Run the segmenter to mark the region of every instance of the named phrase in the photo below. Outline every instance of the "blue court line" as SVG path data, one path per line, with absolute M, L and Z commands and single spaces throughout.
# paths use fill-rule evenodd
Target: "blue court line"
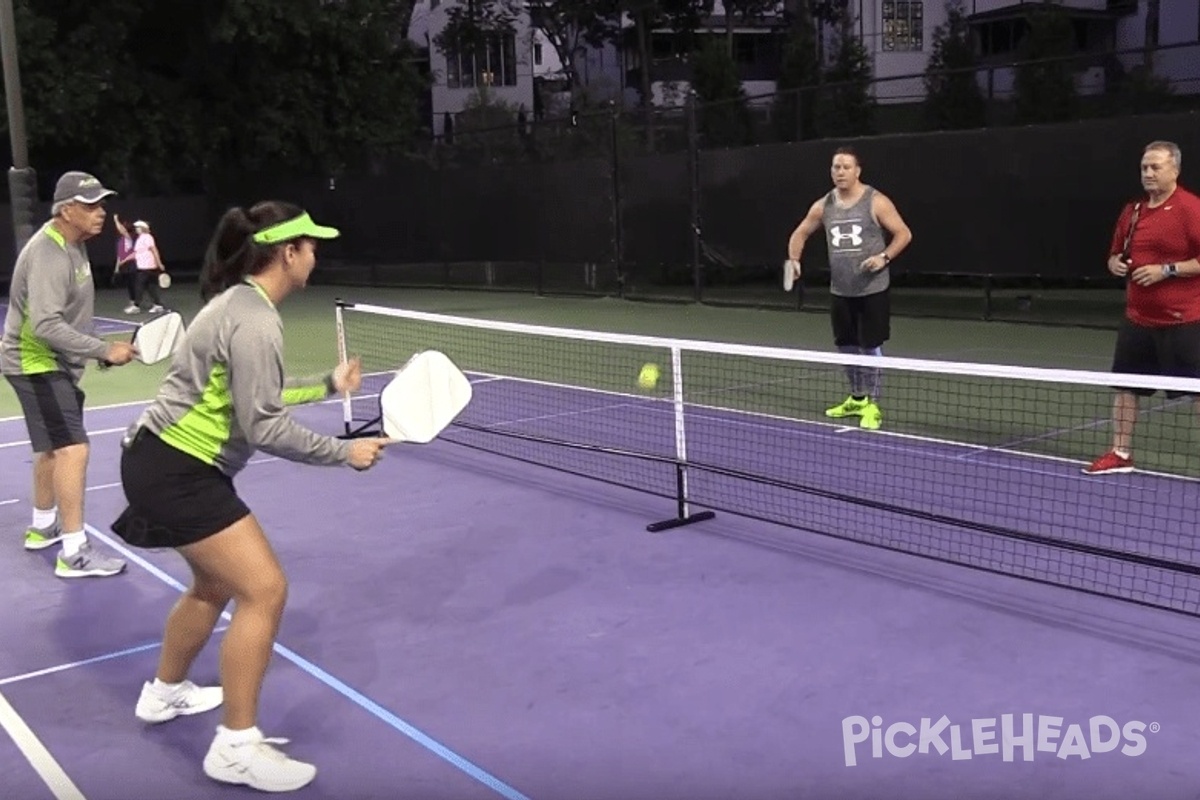
M 73 669 L 141 653 L 159 648 L 162 644 L 161 640 L 144 644 L 73 662 L 64 663 L 54 666 L 0 679 L 0 687 L 35 678 L 42 677 Z M 224 632 L 228 626 L 219 626 L 214 629 L 214 633 Z
M 0 687 L 37 677 L 41 677 L 71 669 L 116 659 L 156 649 L 161 646 L 161 640 L 152 643 L 136 646 L 79 661 L 71 662 L 6 678 L 0 680 Z
M 434 739 L 319 667 L 283 645 L 276 643 L 273 649 L 281 656 L 394 729 L 408 737 L 471 777 L 509 800 L 531 800 L 528 797 Z M 112 538 L 90 525 L 84 525 L 87 532 L 101 540 L 160 580 L 180 592 L 186 591 L 186 587 L 168 574 Z M 221 617 L 230 619 L 229 612 L 224 612 Z

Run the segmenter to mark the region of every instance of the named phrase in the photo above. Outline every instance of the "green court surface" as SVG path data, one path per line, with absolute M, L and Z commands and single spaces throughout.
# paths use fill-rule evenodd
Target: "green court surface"
M 825 313 L 750 309 L 598 298 L 541 297 L 523 293 L 385 289 L 315 286 L 289 298 L 280 309 L 285 325 L 287 367 L 290 374 L 316 373 L 332 367 L 337 357 L 334 311 L 335 299 L 481 318 L 585 329 L 827 351 L 834 350 Z M 973 321 L 897 317 L 893 319 L 892 340 L 884 349 L 887 355 L 1018 365 L 1108 370 L 1114 331 Z M 145 400 L 152 396 L 166 369 L 166 363 L 155 366 L 133 365 L 107 371 L 89 368 L 83 382 L 90 406 Z M 196 285 L 180 283 L 170 290 L 166 300 L 189 320 L 201 306 Z M 138 320 L 120 312 L 127 298 L 120 290 L 98 289 L 96 315 L 111 320 Z M 11 391 L 0 392 L 0 415 L 12 416 L 20 413 Z

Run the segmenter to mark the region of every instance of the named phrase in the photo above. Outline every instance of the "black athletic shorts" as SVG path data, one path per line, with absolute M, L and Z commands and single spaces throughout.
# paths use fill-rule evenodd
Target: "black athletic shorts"
M 5 376 L 14 389 L 22 409 L 33 452 L 44 453 L 77 444 L 87 444 L 89 440 L 83 421 L 84 393 L 66 372 L 55 371 L 37 374 Z
M 128 506 L 111 528 L 130 545 L 143 548 L 176 548 L 200 541 L 229 527 L 252 512 L 235 493 L 232 480 L 218 469 L 166 443 L 145 428 L 141 428 L 134 437 L 123 445 L 121 461 L 121 478 Z
M 856 346 L 869 350 L 880 346 L 890 338 L 890 292 L 886 290 L 860 297 L 831 296 L 831 321 L 835 346 Z
M 1171 377 L 1200 378 L 1200 321 L 1163 327 L 1148 327 L 1136 324 L 1125 317 L 1118 332 L 1112 367 L 1114 373 L 1170 376 Z M 1153 395 L 1157 390 L 1151 389 L 1122 387 L 1122 389 L 1143 396 Z M 1167 392 L 1168 397 L 1174 398 L 1186 394 L 1181 392 Z

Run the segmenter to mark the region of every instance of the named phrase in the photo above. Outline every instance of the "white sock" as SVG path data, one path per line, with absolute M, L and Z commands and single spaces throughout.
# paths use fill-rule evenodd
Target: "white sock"
M 264 738 L 262 732 L 255 726 L 246 729 L 236 730 L 232 730 L 222 725 L 218 725 L 216 731 L 216 739 L 218 743 L 226 745 L 244 745 L 259 741 Z
M 56 506 L 52 506 L 49 510 L 44 510 L 34 507 L 32 517 L 32 527 L 44 530 L 51 528 L 55 523 L 57 519 L 57 510 Z
M 64 553 L 67 557 L 75 555 L 87 542 L 87 537 L 85 531 L 81 530 L 76 532 L 65 533 L 61 541 Z
M 1124 459 L 1130 459 L 1130 451 L 1127 449 L 1114 448 L 1113 452 L 1118 456 Z
M 183 684 L 181 683 L 165 683 L 156 677 L 152 685 L 152 690 L 163 697 L 169 697 L 178 691 Z

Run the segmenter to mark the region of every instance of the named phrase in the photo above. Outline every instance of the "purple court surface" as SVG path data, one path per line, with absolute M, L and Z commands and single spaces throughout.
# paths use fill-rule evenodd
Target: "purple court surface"
M 241 493 L 263 521 L 291 578 L 290 600 L 263 696 L 261 726 L 268 735 L 289 737 L 288 752 L 319 765 L 317 781 L 292 796 L 308 800 L 528 798 L 532 800 L 981 800 L 1019 798 L 1192 800 L 1200 795 L 1200 620 L 718 513 L 712 521 L 653 535 L 644 526 L 674 513 L 670 502 L 441 442 L 396 448 L 370 473 L 300 466 L 260 454 L 238 480 Z M 140 685 L 153 674 L 162 624 L 186 574 L 174 553 L 131 551 L 128 573 L 112 579 L 64 581 L 52 575 L 53 554 L 23 552 L 19 537 L 28 521 L 28 446 L 21 420 L 0 420 L 0 524 L 11 533 L 0 554 L 6 610 L 0 618 L 0 798 L 187 799 L 258 796 L 253 791 L 212 784 L 199 769 L 220 712 L 147 727 L 132 715 Z M 87 516 L 96 540 L 117 547 L 108 526 L 122 508 L 118 440 L 139 406 L 90 409 L 86 420 L 93 437 Z M 340 431 L 340 406 L 321 404 L 296 410 L 297 417 L 321 431 Z M 219 633 L 201 656 L 193 679 L 214 681 Z M 857 511 L 846 525 L 871 524 Z

